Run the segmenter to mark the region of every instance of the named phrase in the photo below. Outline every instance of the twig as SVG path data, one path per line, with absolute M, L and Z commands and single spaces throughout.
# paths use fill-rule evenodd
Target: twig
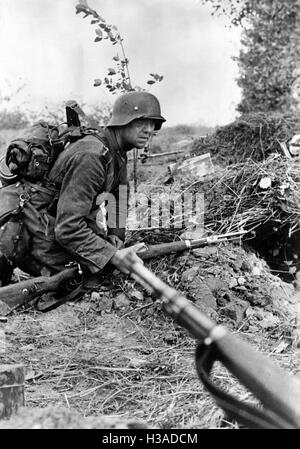
M 144 305 L 140 307 L 134 309 L 121 316 L 121 318 L 124 318 L 132 314 L 133 313 L 149 307 L 154 305 L 154 303 L 151 303 Z

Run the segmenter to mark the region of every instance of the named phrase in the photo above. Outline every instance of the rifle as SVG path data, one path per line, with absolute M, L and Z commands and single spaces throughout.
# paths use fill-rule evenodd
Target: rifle
M 122 262 L 133 278 L 143 286 L 147 286 L 162 302 L 163 310 L 200 341 L 196 350 L 196 368 L 200 379 L 208 390 L 213 396 L 219 406 L 225 410 L 230 417 L 252 428 L 283 429 L 300 429 L 300 381 L 295 377 L 285 372 L 266 357 L 256 351 L 248 344 L 231 334 L 225 327 L 217 325 L 205 315 L 192 303 L 156 276 L 142 264 L 134 259 L 129 253 Z M 257 408 L 239 401 L 214 385 L 209 376 L 215 361 L 219 361 L 246 387 L 259 399 L 263 407 L 262 409 Z
M 26 304 L 48 292 L 52 292 L 58 289 L 61 284 L 74 278 L 78 272 L 77 266 L 66 269 L 59 273 L 49 277 L 43 276 L 38 277 L 5 286 L 0 288 L 0 301 L 2 301 L 12 308 Z M 191 249 L 202 247 L 208 244 L 216 244 L 220 242 L 242 237 L 247 231 L 241 231 L 233 233 L 229 233 L 221 235 L 210 236 L 195 240 L 185 240 L 162 244 L 145 246 L 142 250 L 137 253 L 142 260 L 148 260 L 157 257 L 173 253 L 185 251 Z M 57 301 L 56 306 L 51 306 L 51 309 L 60 305 L 70 299 L 68 294 L 68 296 Z M 48 308 L 43 311 L 51 310 Z
M 5 286 L 0 288 L 0 300 L 8 305 L 12 309 L 24 305 L 46 293 L 56 291 L 63 282 L 74 279 L 78 272 L 78 267 L 71 267 L 73 268 L 68 268 L 52 276 L 41 276 Z
M 242 230 L 241 231 L 217 235 L 205 237 L 198 239 L 192 240 L 188 239 L 167 243 L 152 245 L 144 245 L 144 248 L 137 252 L 138 256 L 143 260 L 147 260 L 158 257 L 174 253 L 181 252 L 194 249 L 213 244 L 217 244 L 224 241 L 233 240 L 240 238 L 249 231 Z

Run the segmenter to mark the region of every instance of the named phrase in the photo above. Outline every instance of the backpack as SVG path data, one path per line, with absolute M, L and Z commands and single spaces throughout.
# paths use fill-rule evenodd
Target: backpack
M 76 102 L 71 100 L 66 103 L 66 115 L 67 121 L 61 125 L 68 125 L 61 131 L 59 126 L 54 126 L 43 120 L 39 121 L 24 131 L 21 136 L 11 141 L 6 151 L 5 162 L 6 167 L 0 169 L 0 179 L 6 183 L 14 182 L 17 180 L 25 180 L 36 183 L 44 180 L 52 167 L 60 152 L 63 151 L 67 144 L 75 141 L 89 134 L 93 134 L 101 140 L 100 129 L 92 128 L 81 126 L 79 115 L 85 115 Z
M 25 131 L 22 136 L 15 139 L 9 144 L 6 153 L 5 162 L 11 174 L 19 179 L 25 179 L 33 182 L 42 180 L 46 176 L 50 169 L 58 152 L 55 143 L 59 136 L 57 128 L 44 121 L 39 121 Z

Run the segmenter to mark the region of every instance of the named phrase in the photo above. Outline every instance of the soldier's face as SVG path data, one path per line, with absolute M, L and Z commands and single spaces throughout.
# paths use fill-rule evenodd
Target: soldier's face
M 145 118 L 144 118 L 134 120 L 127 125 L 121 128 L 122 139 L 126 147 L 141 149 L 145 147 L 155 128 L 155 124 L 154 120 Z

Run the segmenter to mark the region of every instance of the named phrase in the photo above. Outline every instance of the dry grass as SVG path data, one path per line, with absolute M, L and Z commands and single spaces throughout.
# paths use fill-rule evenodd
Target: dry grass
M 193 147 L 193 153 L 198 154 L 210 152 L 213 158 L 213 161 L 225 166 L 243 162 L 250 158 L 256 161 L 262 161 L 272 153 L 277 153 L 282 154 L 278 141 L 287 141 L 295 135 L 299 133 L 300 126 L 299 115 L 294 113 L 250 113 L 242 116 L 231 123 L 222 127 L 217 128 L 215 132 L 204 140 L 195 140 Z
M 131 299 L 131 305 L 125 310 L 113 310 L 109 313 L 98 313 L 99 305 L 88 298 L 84 301 L 66 305 L 46 314 L 40 314 L 29 309 L 10 318 L 5 328 L 7 340 L 7 352 L 0 356 L 0 363 L 23 363 L 27 369 L 27 379 L 25 387 L 27 406 L 42 408 L 52 404 L 76 410 L 83 416 L 97 416 L 116 417 L 147 422 L 150 427 L 168 429 L 199 429 L 240 428 L 237 423 L 226 419 L 198 379 L 194 364 L 195 341 L 179 326 L 161 312 L 160 305 L 146 294 L 143 301 Z M 283 353 L 277 353 L 278 343 L 284 340 L 285 333 L 284 329 L 290 327 L 282 313 L 280 325 L 272 332 L 261 329 L 252 332 L 250 327 L 247 332 L 243 331 L 247 324 L 246 319 L 235 332 L 288 370 L 297 373 L 300 369 L 300 361 L 293 347 L 287 344 Z M 213 377 L 220 387 L 241 400 L 256 403 L 254 398 L 219 362 L 214 369 Z M 115 296 L 121 290 L 130 295 L 134 285 L 123 277 L 118 283 L 119 288 L 111 293 Z M 153 271 L 166 269 L 166 260 L 154 264 Z M 232 328 L 230 323 L 222 322 Z
M 185 193 L 204 194 L 204 212 L 202 208 L 198 213 L 187 207 L 184 216 L 169 213 L 170 219 L 165 228 L 171 229 L 171 219 L 174 226 L 175 234 L 196 223 L 200 224 L 204 222 L 205 227 L 208 233 L 219 233 L 236 232 L 243 228 L 249 231 L 255 230 L 266 223 L 271 222 L 278 228 L 288 230 L 288 238 L 300 229 L 300 172 L 299 157 L 291 160 L 279 155 L 273 155 L 260 163 L 250 159 L 245 163 L 227 167 L 223 169 L 216 167 L 215 173 L 204 179 L 176 179 L 172 184 L 164 185 L 165 176 L 158 175 L 141 184 L 138 189 L 138 222 L 147 224 L 147 218 L 151 215 L 151 224 L 159 228 L 159 216 L 153 216 L 152 208 L 157 206 L 157 201 L 167 205 L 170 200 L 180 201 Z M 151 206 L 144 202 L 144 196 L 152 197 Z M 270 183 L 265 188 L 264 182 Z M 141 201 L 139 204 L 139 194 L 141 194 Z

